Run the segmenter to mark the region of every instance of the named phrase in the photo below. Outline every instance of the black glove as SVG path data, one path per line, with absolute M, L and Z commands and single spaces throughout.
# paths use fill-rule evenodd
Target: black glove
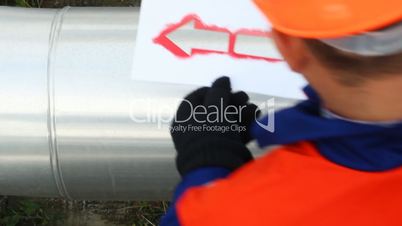
M 202 167 L 224 167 L 230 170 L 234 170 L 249 161 L 254 159 L 245 144 L 251 139 L 247 132 L 249 125 L 255 118 L 257 108 L 255 105 L 247 103 L 249 98 L 244 92 L 235 93 L 231 93 L 230 79 L 226 77 L 221 77 L 215 81 L 211 87 L 204 87 L 197 90 L 187 96 L 180 105 L 171 127 L 171 135 L 177 151 L 177 155 L 176 162 L 179 173 L 183 175 L 192 170 Z
M 246 128 L 243 130 L 241 130 L 240 135 L 242 140 L 245 144 L 249 143 L 252 139 L 250 132 L 250 127 L 253 122 L 261 115 L 261 112 L 255 104 L 249 103 L 248 104 L 249 98 L 249 97 L 245 92 L 241 91 L 231 95 L 230 103 L 231 105 L 243 107 L 241 113 L 238 117 L 240 117 L 239 124 L 242 128 Z

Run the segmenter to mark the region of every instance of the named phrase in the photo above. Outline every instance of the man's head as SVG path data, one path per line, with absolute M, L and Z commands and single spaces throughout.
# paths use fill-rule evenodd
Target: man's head
M 378 80 L 389 77 L 398 76 L 402 76 L 402 51 L 383 55 L 364 55 L 340 49 L 332 46 L 319 39 L 315 39 L 301 38 L 287 35 L 277 30 L 273 30 L 273 37 L 279 50 L 291 68 L 295 71 L 305 75 L 308 80 L 314 85 L 314 79 L 320 79 L 326 75 L 332 76 L 333 80 L 345 86 L 359 86 L 369 80 Z M 402 45 L 402 25 L 400 30 L 401 38 Z
M 348 1 L 340 0 L 280 0 L 254 0 L 259 7 L 268 18 L 273 27 L 273 38 L 280 52 L 291 69 L 304 75 L 310 84 L 320 95 L 326 107 L 346 116 L 362 119 L 384 119 L 395 118 L 402 119 L 401 95 L 394 95 L 402 90 L 402 0 L 352 0 Z M 387 106 L 396 101 L 400 107 L 396 109 Z M 357 104 L 364 114 L 353 111 Z M 386 112 L 395 110 L 393 115 Z
M 402 73 L 402 0 L 374 0 L 370 1 L 362 0 L 345 1 L 341 0 L 294 0 L 290 1 L 266 0 L 254 0 L 274 26 L 274 39 L 280 51 L 292 69 L 305 75 L 309 80 L 309 73 L 303 69 L 308 69 L 309 63 L 317 63 L 329 72 L 336 75 L 338 81 L 345 85 L 353 86 L 361 83 L 368 79 L 378 79 L 385 76 L 390 76 Z

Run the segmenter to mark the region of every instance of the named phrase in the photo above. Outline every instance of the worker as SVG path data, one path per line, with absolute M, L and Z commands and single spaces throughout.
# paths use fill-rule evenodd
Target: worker
M 177 151 L 176 164 L 182 179 L 176 190 L 171 207 L 161 221 L 161 225 L 206 226 L 262 226 L 402 226 L 402 0 L 255 0 L 256 4 L 273 25 L 272 37 L 283 58 L 292 70 L 303 75 L 310 85 L 304 90 L 308 99 L 290 108 L 277 112 L 275 116 L 275 132 L 269 131 L 264 127 L 271 119 L 267 116 L 258 119 L 259 123 L 254 122 L 256 109 L 244 92 L 232 92 L 229 78 L 221 77 L 209 87 L 201 88 L 188 95 L 178 109 L 172 127 L 182 126 L 196 129 L 184 131 L 172 130 L 171 134 Z M 277 146 L 274 150 L 254 160 L 246 145 L 251 139 L 255 139 L 260 147 Z M 226 129 L 234 127 L 243 129 Z

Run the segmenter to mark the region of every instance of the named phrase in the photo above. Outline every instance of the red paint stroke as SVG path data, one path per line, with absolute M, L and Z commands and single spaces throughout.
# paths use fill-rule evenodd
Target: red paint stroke
M 182 58 L 189 58 L 195 55 L 200 54 L 225 54 L 230 56 L 234 58 L 243 59 L 247 59 L 264 60 L 270 62 L 279 62 L 284 60 L 273 58 L 269 58 L 265 57 L 248 55 L 235 53 L 234 50 L 237 35 L 242 34 L 240 35 L 260 36 L 271 37 L 270 33 L 266 31 L 245 29 L 241 29 L 237 31 L 233 32 L 226 28 L 215 26 L 217 25 L 205 25 L 202 21 L 196 14 L 191 14 L 186 16 L 179 22 L 175 24 L 171 24 L 167 25 L 166 29 L 161 32 L 157 37 L 153 39 L 153 42 L 162 46 L 168 50 L 176 56 Z M 226 52 L 193 48 L 190 55 L 168 38 L 168 35 L 180 28 L 191 21 L 195 22 L 194 23 L 194 28 L 198 30 L 206 30 L 220 32 L 229 34 L 229 46 Z
M 272 37 L 271 33 L 267 31 L 256 30 L 246 29 L 241 29 L 235 32 L 234 32 L 231 38 L 230 44 L 229 55 L 236 58 L 245 59 L 265 60 L 269 62 L 280 62 L 284 61 L 282 59 L 274 58 L 270 58 L 266 57 L 243 54 L 236 53 L 234 50 L 238 34 L 239 35 L 257 36 L 270 38 Z
M 194 55 L 199 54 L 207 54 L 211 53 L 226 54 L 226 52 L 217 51 L 211 50 L 206 50 L 193 48 L 190 55 L 184 51 L 167 37 L 169 34 L 179 29 L 184 25 L 192 21 L 194 22 L 194 28 L 200 30 L 205 30 L 221 32 L 231 34 L 231 33 L 228 29 L 222 28 L 215 26 L 209 26 L 202 23 L 198 16 L 194 14 L 190 14 L 182 19 L 179 23 L 175 24 L 171 24 L 167 26 L 167 28 L 160 33 L 159 36 L 154 39 L 154 43 L 161 45 L 167 49 L 175 55 L 182 58 L 188 58 Z

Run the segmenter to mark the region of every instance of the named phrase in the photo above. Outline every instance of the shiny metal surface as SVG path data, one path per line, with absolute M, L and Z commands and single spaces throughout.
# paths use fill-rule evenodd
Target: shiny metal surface
M 49 45 L 49 32 L 55 11 L 49 10 L 40 10 L 30 11 L 23 9 L 0 7 L 0 47 L 1 51 L 0 56 L 0 182 L 0 194 L 12 195 L 58 196 L 58 191 L 53 179 L 52 168 L 50 164 L 47 118 L 48 105 L 47 100 L 47 60 Z
M 174 165 L 174 151 L 167 126 L 179 99 L 195 87 L 133 81 L 130 76 L 139 13 L 137 8 L 65 8 L 61 10 L 27 9 L 0 7 L 0 85 L 0 195 L 11 195 L 51 197 L 63 197 L 71 199 L 140 200 L 156 200 L 169 198 L 178 178 Z M 252 96 L 255 101 L 263 101 L 270 97 L 262 96 Z M 293 102 L 289 100 L 278 100 L 278 104 L 286 106 Z M 160 116 L 160 120 L 156 120 L 154 116 Z

